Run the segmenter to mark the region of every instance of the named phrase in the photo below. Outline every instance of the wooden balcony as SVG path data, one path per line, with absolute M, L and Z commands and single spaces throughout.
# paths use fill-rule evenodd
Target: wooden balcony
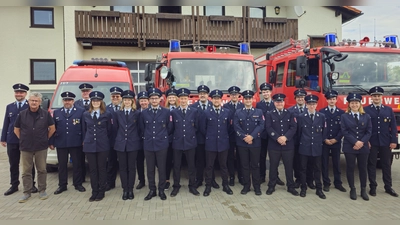
M 143 48 L 147 46 L 168 46 L 169 39 L 178 39 L 184 44 L 211 42 L 209 43 L 217 43 L 236 44 L 242 42 L 250 42 L 252 46 L 268 47 L 291 38 L 297 38 L 298 34 L 298 24 L 296 19 L 287 19 L 249 18 L 221 16 L 209 16 L 168 14 L 124 13 L 108 11 L 75 11 L 75 32 L 77 41 L 89 42 L 95 45 L 109 45 L 132 46 L 138 46 Z

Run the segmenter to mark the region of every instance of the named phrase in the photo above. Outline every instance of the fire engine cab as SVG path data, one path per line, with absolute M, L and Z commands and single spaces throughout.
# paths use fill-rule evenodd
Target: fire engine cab
M 239 47 L 223 45 L 185 45 L 193 48 L 192 52 L 181 51 L 181 45 L 179 40 L 170 40 L 169 52 L 161 55 L 156 62 L 147 64 L 145 68 L 145 79 L 147 82 L 146 89 L 153 87 L 158 88 L 164 92 L 171 88 L 179 89 L 180 88 L 188 88 L 192 93 L 189 97 L 189 105 L 198 101 L 197 87 L 201 85 L 207 85 L 211 90 L 216 89 L 222 90 L 225 94 L 223 98 L 223 103 L 228 102 L 229 100 L 228 88 L 232 86 L 237 86 L 242 90 L 252 90 L 256 92 L 253 100 L 254 104 L 259 100 L 258 82 L 256 78 L 254 57 L 250 53 L 249 43 L 240 43 Z M 240 53 L 230 53 L 230 48 L 237 48 Z M 242 97 L 238 100 L 242 101 Z

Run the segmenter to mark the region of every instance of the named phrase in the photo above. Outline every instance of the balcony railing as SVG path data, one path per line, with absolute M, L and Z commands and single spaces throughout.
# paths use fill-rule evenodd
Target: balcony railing
M 179 15 L 175 17 L 163 17 L 158 14 L 124 13 L 104 11 L 105 12 L 93 11 L 75 11 L 76 38 L 81 41 L 106 42 L 150 42 L 155 43 L 160 42 L 166 42 L 171 39 L 178 39 L 182 41 L 193 43 L 206 41 L 239 43 L 245 41 L 253 43 L 274 43 L 281 42 L 290 38 L 297 38 L 298 34 L 298 24 L 296 19 L 290 19 L 272 20 L 255 18 L 227 17 L 229 19 L 213 18 L 209 16 L 185 15 Z

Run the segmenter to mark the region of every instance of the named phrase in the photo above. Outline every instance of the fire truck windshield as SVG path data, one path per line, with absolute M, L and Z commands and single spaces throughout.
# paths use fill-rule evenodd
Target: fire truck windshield
M 213 59 L 173 59 L 171 62 L 171 70 L 175 77 L 176 88 L 187 88 L 191 90 L 197 90 L 198 85 L 207 85 L 211 90 L 215 89 L 219 89 L 223 91 L 227 91 L 229 87 L 234 85 L 239 87 L 243 90 L 254 90 L 253 82 L 255 78 L 254 73 L 254 64 L 250 61 L 229 60 Z
M 340 93 L 345 95 L 351 92 L 365 95 L 370 88 L 374 86 L 380 86 L 384 88 L 386 94 L 391 95 L 400 95 L 400 54 L 384 53 L 348 52 L 345 53 L 349 55 L 346 60 L 339 62 L 335 62 L 335 71 L 339 72 L 339 78 L 332 87 L 332 88 Z M 325 71 L 329 71 L 328 65 L 325 65 Z M 328 85 L 327 79 L 324 84 Z

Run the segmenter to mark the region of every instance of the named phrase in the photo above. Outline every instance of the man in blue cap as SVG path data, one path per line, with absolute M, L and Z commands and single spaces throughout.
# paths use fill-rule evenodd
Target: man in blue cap
M 327 130 L 327 134 L 326 138 L 323 143 L 322 162 L 322 167 L 323 189 L 325 192 L 329 192 L 329 188 L 331 184 L 331 181 L 329 177 L 329 160 L 330 154 L 332 157 L 333 170 L 334 178 L 334 187 L 342 192 L 346 192 L 346 189 L 343 187 L 341 179 L 340 163 L 341 145 L 341 141 L 343 136 L 341 130 L 341 116 L 344 112 L 344 111 L 336 107 L 338 92 L 334 90 L 330 90 L 325 93 L 325 97 L 327 101 L 328 106 L 319 111 L 325 115 Z
M 114 188 L 115 188 L 115 183 L 117 174 L 119 167 L 116 150 L 115 152 L 114 148 L 115 140 L 117 133 L 117 127 L 113 125 L 112 131 L 112 135 L 110 138 L 110 149 L 107 162 L 107 178 L 106 191 L 108 191 Z M 120 87 L 114 87 L 110 88 L 110 94 L 111 102 L 106 108 L 111 114 L 113 118 L 113 122 L 115 120 L 116 114 L 117 111 L 121 110 L 122 95 L 121 97 L 121 95 L 123 91 Z
M 29 107 L 28 102 L 26 99 L 27 91 L 29 91 L 29 87 L 20 83 L 16 83 L 18 84 L 13 85 L 15 101 L 7 105 L 4 119 L 1 137 L 1 144 L 3 147 L 7 147 L 7 154 L 9 158 L 10 170 L 10 181 L 11 187 L 3 194 L 6 196 L 10 195 L 18 191 L 18 187 L 20 183 L 19 178 L 20 153 L 19 146 L 19 140 L 14 133 L 14 124 L 17 117 L 21 111 L 26 109 Z M 35 186 L 34 177 L 35 179 L 35 170 L 33 165 L 32 172 L 32 181 L 33 179 L 32 193 L 36 193 L 39 191 Z
M 136 189 L 140 189 L 144 187 L 145 185 L 144 165 L 144 160 L 145 160 L 144 156 L 143 147 L 142 149 L 138 151 L 137 160 L 137 164 L 136 162 L 137 167 L 138 179 L 139 183 L 136 187 Z M 149 107 L 149 99 L 148 95 L 146 91 L 143 91 L 138 93 L 137 97 L 139 104 L 139 109 L 137 109 L 141 112 L 145 110 Z
M 235 174 L 235 167 L 236 167 L 238 174 L 238 178 L 240 183 L 243 184 L 243 179 L 240 162 L 240 158 L 238 152 L 237 154 L 236 135 L 234 128 L 232 125 L 230 132 L 230 147 L 228 153 L 227 165 L 230 178 L 229 180 L 229 184 L 230 186 L 234 186 Z M 243 103 L 239 101 L 240 89 L 240 88 L 236 86 L 233 86 L 228 89 L 228 91 L 230 95 L 230 101 L 222 106 L 225 108 L 229 109 L 231 113 L 230 117 L 233 118 L 236 111 L 241 109 L 245 106 L 244 105 Z M 236 154 L 236 158 L 235 160 L 235 156 Z
M 379 153 L 382 170 L 384 186 L 385 192 L 397 198 L 398 194 L 394 191 L 392 187 L 391 166 L 392 154 L 391 150 L 396 148 L 398 141 L 396 119 L 392 108 L 382 104 L 382 96 L 384 92 L 383 88 L 376 86 L 370 89 L 369 91 L 372 100 L 372 104 L 364 108 L 366 113 L 370 115 L 372 124 L 372 135 L 369 141 L 371 146 L 369 155 L 367 169 L 368 167 L 368 176 L 370 184 L 370 189 L 369 194 L 376 197 L 376 189 L 377 185 L 376 178 L 376 172 L 377 156 Z
M 67 190 L 68 178 L 68 166 L 69 156 L 70 154 L 73 164 L 73 184 L 76 190 L 83 192 L 87 190 L 82 185 L 83 178 L 82 177 L 82 167 L 86 165 L 81 163 L 82 154 L 83 132 L 82 123 L 83 125 L 82 117 L 85 110 L 79 107 L 74 107 L 74 98 L 76 97 L 74 93 L 67 91 L 61 94 L 63 104 L 63 108 L 55 110 L 53 114 L 53 118 L 56 128 L 56 132 L 50 140 L 50 149 L 57 148 L 59 179 L 58 189 L 53 193 L 56 195 L 61 193 Z
M 160 104 L 162 93 L 158 88 L 149 88 L 148 93 L 151 107 L 143 111 L 142 112 L 139 121 L 140 130 L 142 131 L 143 141 L 144 139 L 143 145 L 147 168 L 147 174 L 150 190 L 148 194 L 143 200 L 149 200 L 156 196 L 155 171 L 155 167 L 157 163 L 159 179 L 158 189 L 161 200 L 166 200 L 167 198 L 164 191 L 166 180 L 166 160 L 169 143 L 168 137 L 171 129 L 171 123 L 170 110 L 167 109 L 160 106 Z
M 325 115 L 316 111 L 318 99 L 317 95 L 307 95 L 305 99 L 307 106 L 307 110 L 297 116 L 297 126 L 299 141 L 299 157 L 301 168 L 300 172 L 301 180 L 301 189 L 300 196 L 305 198 L 307 187 L 306 177 L 307 165 L 311 160 L 313 168 L 313 177 L 315 181 L 316 187 L 316 194 L 322 199 L 327 199 L 322 190 L 321 170 L 322 143 L 326 138 L 326 130 Z
M 94 87 L 90 84 L 86 83 L 81 83 L 83 84 L 79 85 L 79 89 L 81 90 L 81 94 L 82 98 L 76 101 L 75 101 L 74 105 L 77 107 L 79 107 L 83 108 L 87 111 L 89 110 L 90 104 L 90 99 L 89 95 L 93 88 Z

